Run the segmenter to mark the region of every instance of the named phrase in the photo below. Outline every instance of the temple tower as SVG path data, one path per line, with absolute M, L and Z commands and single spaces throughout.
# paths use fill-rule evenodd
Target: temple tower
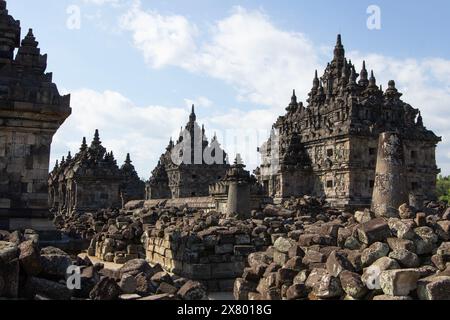
M 56 86 L 52 81 L 52 74 L 45 72 L 47 65 L 47 56 L 41 54 L 35 37 L 31 28 L 20 43 L 20 23 L 7 13 L 6 1 L 0 1 L 0 229 L 18 229 L 29 228 L 40 229 L 47 222 L 48 208 L 48 188 L 47 183 L 49 167 L 50 148 L 53 136 L 65 120 L 71 114 L 70 101 L 70 96 L 61 96 Z M 15 58 L 13 51 L 18 48 Z

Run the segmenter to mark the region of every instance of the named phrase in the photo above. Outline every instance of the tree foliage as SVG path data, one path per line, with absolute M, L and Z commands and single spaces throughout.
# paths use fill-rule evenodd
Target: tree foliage
M 445 201 L 450 204 L 450 176 L 445 177 L 441 176 L 439 176 L 437 182 L 437 193 L 440 201 Z

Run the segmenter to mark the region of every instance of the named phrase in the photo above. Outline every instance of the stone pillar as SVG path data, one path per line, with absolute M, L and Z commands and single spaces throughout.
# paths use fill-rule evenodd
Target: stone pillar
M 238 219 L 248 219 L 251 217 L 250 200 L 250 185 L 246 182 L 240 182 L 234 181 L 230 183 L 229 187 L 227 203 L 227 216 L 237 216 Z
M 403 142 L 399 134 L 392 132 L 385 132 L 380 135 L 379 142 L 377 159 L 375 183 L 372 200 L 372 211 L 379 217 L 398 217 L 398 210 L 399 206 L 405 203 L 409 203 L 409 198 L 407 184 L 407 180 L 404 156 Z
M 227 208 L 226 213 L 228 217 L 235 217 L 243 220 L 251 218 L 250 199 L 250 175 L 248 171 L 244 170 L 245 165 L 243 165 L 241 160 L 240 155 L 238 155 L 234 164 L 228 171 L 225 179 L 228 183 L 229 188 L 228 191 Z

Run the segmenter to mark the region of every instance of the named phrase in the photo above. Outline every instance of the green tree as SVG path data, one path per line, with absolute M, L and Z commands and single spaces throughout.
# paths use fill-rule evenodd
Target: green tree
M 439 200 L 444 201 L 445 201 L 450 204 L 450 176 L 445 177 L 441 176 L 439 176 L 437 182 L 437 194 L 439 198 Z

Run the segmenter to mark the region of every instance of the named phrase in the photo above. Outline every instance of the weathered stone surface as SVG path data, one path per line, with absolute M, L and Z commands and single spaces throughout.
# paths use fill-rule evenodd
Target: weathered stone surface
M 418 295 L 421 300 L 450 300 L 450 276 L 441 276 L 433 276 L 418 280 Z
M 362 299 L 366 295 L 368 291 L 366 286 L 361 279 L 361 275 L 345 270 L 340 273 L 339 277 L 341 284 L 342 288 L 345 292 L 348 295 L 355 299 Z
M 193 281 L 188 281 L 178 292 L 177 294 L 184 300 L 202 300 L 206 299 L 207 295 L 206 289 L 201 283 Z
M 256 289 L 257 285 L 253 282 L 247 281 L 241 278 L 237 278 L 234 284 L 233 294 L 235 299 L 238 300 L 249 300 L 249 294 L 252 292 L 256 291 Z
M 410 292 L 417 288 L 417 284 L 420 274 L 416 270 L 412 269 L 403 269 L 401 270 L 392 270 L 382 271 L 380 275 L 380 282 L 381 288 L 386 295 L 395 296 L 408 296 Z
M 418 256 L 416 254 L 404 249 L 398 249 L 400 250 L 395 250 L 390 253 L 389 257 L 394 259 L 399 262 L 400 266 L 406 268 L 416 268 L 420 266 L 420 260 Z
M 305 299 L 308 295 L 308 291 L 305 285 L 303 284 L 294 284 L 288 288 L 286 292 L 286 299 L 289 300 L 294 300 Z
M 132 294 L 136 292 L 137 286 L 137 282 L 134 276 L 133 276 L 129 274 L 124 274 L 121 278 L 119 285 L 119 286 L 123 293 L 128 294 Z
M 69 255 L 63 251 L 59 249 L 51 247 L 41 249 L 40 263 L 42 267 L 43 273 L 45 275 L 51 277 L 61 278 L 65 278 L 68 268 L 73 264 L 71 259 Z
M 383 257 L 388 255 L 389 251 L 389 247 L 387 244 L 380 242 L 376 242 L 362 252 L 361 259 L 361 260 L 363 267 L 369 266 L 370 265 L 379 259 Z
M 20 254 L 19 259 L 22 267 L 29 276 L 36 276 L 42 271 L 42 267 L 40 257 L 39 249 L 35 242 L 31 240 L 23 242 L 19 245 Z
M 90 293 L 89 297 L 93 300 L 115 300 L 119 297 L 122 292 L 115 280 L 107 277 L 105 277 L 97 283 Z
M 11 298 L 18 298 L 19 278 L 19 249 L 15 244 L 10 242 L 0 241 L 0 296 Z
M 329 298 L 337 298 L 341 296 L 343 291 L 340 282 L 339 278 L 334 277 L 326 272 L 318 282 L 314 285 L 313 290 L 314 295 L 320 298 L 328 299 Z
M 327 270 L 331 276 L 336 277 L 338 277 L 342 271 L 346 270 L 350 271 L 354 271 L 353 265 L 352 264 L 347 258 L 345 255 L 336 251 L 333 251 L 328 258 L 326 264 Z
M 358 234 L 359 240 L 363 243 L 367 244 L 371 244 L 378 241 L 383 241 L 391 235 L 389 227 L 384 218 L 377 218 L 372 220 L 361 225 L 358 229 Z
M 27 281 L 26 286 L 26 290 L 28 297 L 32 298 L 36 295 L 42 295 L 50 299 L 55 300 L 70 300 L 72 296 L 72 292 L 68 289 L 66 285 L 56 282 L 45 279 L 33 277 L 29 277 Z
M 122 277 L 126 274 L 129 275 L 133 276 L 137 276 L 138 274 L 143 273 L 147 276 L 149 277 L 153 276 L 155 272 L 154 271 L 153 269 L 146 260 L 140 259 L 135 259 L 129 261 L 124 265 L 120 268 L 120 273 Z

